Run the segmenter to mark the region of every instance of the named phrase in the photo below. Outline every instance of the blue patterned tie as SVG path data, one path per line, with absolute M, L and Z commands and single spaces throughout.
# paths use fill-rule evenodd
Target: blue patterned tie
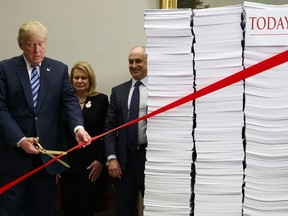
M 37 108 L 37 106 L 38 92 L 40 85 L 39 77 L 38 73 L 37 68 L 35 65 L 32 70 L 31 77 L 31 86 L 33 102 L 34 110 L 35 112 Z
M 129 119 L 127 120 L 131 121 L 138 118 L 139 112 L 139 104 L 140 98 L 139 87 L 142 83 L 142 82 L 138 80 L 135 84 L 134 86 L 134 90 L 131 99 L 129 111 Z M 130 150 L 134 151 L 137 149 L 138 143 L 138 123 L 136 123 L 134 124 L 129 126 L 128 129 L 128 145 Z

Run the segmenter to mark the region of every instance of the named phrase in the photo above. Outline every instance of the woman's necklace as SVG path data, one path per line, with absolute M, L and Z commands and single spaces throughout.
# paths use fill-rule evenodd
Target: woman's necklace
M 79 104 L 85 104 L 86 100 L 86 98 L 83 100 L 81 102 L 79 98 Z

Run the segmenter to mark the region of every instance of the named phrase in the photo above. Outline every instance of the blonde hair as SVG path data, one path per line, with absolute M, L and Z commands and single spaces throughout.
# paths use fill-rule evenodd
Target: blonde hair
M 96 77 L 92 67 L 88 62 L 84 61 L 80 61 L 76 63 L 75 63 L 71 70 L 70 76 L 70 80 L 72 84 L 73 82 L 74 70 L 77 69 L 79 69 L 86 73 L 89 79 L 90 83 L 90 85 L 86 96 L 93 96 L 98 94 L 98 92 L 96 90 L 97 83 L 96 81 Z
M 48 29 L 38 21 L 33 21 L 29 22 L 22 24 L 19 30 L 17 39 L 19 47 L 22 43 L 32 37 L 40 37 L 45 39 L 46 40 L 48 32 Z

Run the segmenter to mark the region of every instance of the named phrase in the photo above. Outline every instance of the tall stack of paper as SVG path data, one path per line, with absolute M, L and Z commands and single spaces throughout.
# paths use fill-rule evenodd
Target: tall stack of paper
M 191 169 L 193 142 L 192 138 L 193 118 L 193 106 L 191 102 L 170 110 L 148 119 L 147 126 L 147 136 L 148 140 L 147 157 L 145 172 L 144 216 L 174 216 L 189 215 L 190 211 L 191 183 Z M 166 105 L 194 91 L 193 86 L 193 56 L 191 52 L 192 43 L 193 39 L 190 25 L 191 21 L 191 9 L 183 9 L 181 10 L 145 10 L 144 25 L 147 38 L 146 52 L 148 55 L 148 113 Z
M 195 166 L 196 173 L 194 189 L 194 215 L 217 216 L 235 216 L 241 215 L 242 209 L 242 198 L 243 168 L 244 154 L 242 132 L 244 125 L 243 102 L 243 83 L 242 81 L 195 100 L 196 126 L 194 130 L 195 147 L 197 155 Z M 241 27 L 243 9 L 240 4 L 233 6 L 205 9 L 194 10 L 193 29 L 195 36 L 194 53 L 195 51 L 195 82 L 197 90 L 242 70 L 242 49 L 243 31 Z
M 245 95 L 246 141 L 246 160 L 245 179 L 243 211 L 243 215 L 264 216 L 269 216 L 273 215 L 281 216 L 288 215 L 288 189 L 287 185 L 288 179 L 288 80 L 288 62 L 247 79 L 245 82 Z M 275 6 L 256 3 L 243 2 L 246 15 L 246 24 L 245 41 L 246 45 L 244 53 L 244 65 L 246 68 L 288 49 L 288 38 L 287 17 L 288 5 Z

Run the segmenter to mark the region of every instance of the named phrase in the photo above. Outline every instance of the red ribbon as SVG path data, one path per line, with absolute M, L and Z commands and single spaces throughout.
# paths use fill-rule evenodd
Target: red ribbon
M 246 69 L 240 71 L 234 74 L 216 82 L 197 91 L 181 98 L 152 112 L 146 115 L 122 125 L 109 131 L 97 136 L 91 138 L 89 141 L 90 142 L 106 135 L 110 133 L 138 122 L 154 116 L 161 113 L 181 105 L 223 88 L 245 79 L 277 66 L 282 64 L 288 61 L 288 50 L 269 58 L 250 67 Z M 18 178 L 4 186 L 0 188 L 0 194 L 4 193 L 7 190 L 16 184 L 20 182 L 33 174 L 38 171 L 52 163 L 64 155 L 59 155 L 37 168 Z M 88 143 L 86 142 L 82 142 L 66 151 L 68 153 L 74 150 L 82 147 Z

